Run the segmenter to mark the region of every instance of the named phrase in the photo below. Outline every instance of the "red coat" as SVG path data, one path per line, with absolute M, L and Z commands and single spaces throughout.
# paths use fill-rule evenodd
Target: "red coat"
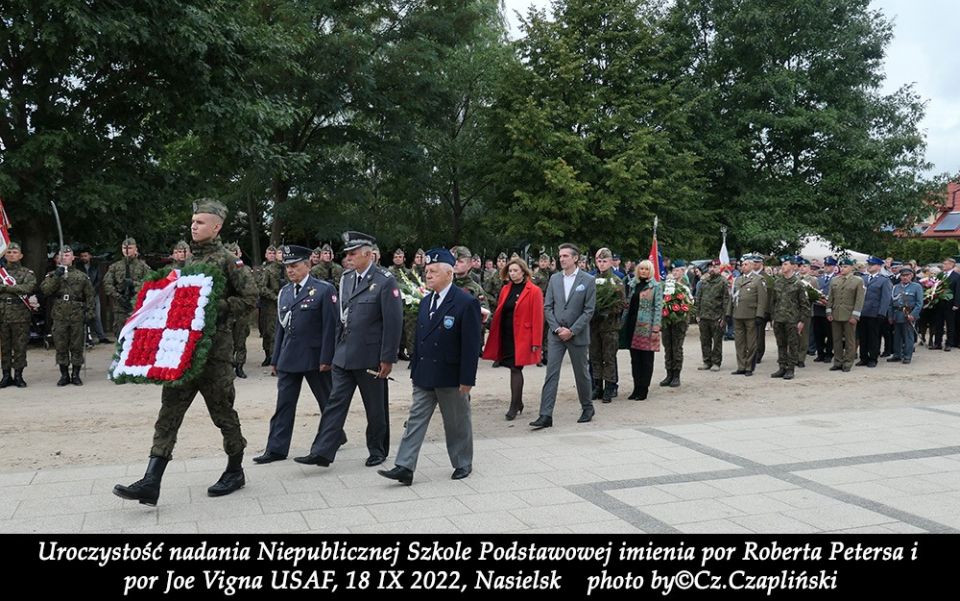
M 515 365 L 520 366 L 537 364 L 541 359 L 541 347 L 543 339 L 544 315 L 542 291 L 528 279 L 516 303 L 513 319 L 515 350 Z M 500 324 L 502 309 L 512 285 L 508 283 L 502 287 L 490 330 L 490 334 L 482 355 L 484 359 L 497 361 L 500 357 Z

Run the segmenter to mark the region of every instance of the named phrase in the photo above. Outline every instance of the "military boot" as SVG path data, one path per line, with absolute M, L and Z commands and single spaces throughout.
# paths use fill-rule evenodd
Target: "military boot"
M 673 380 L 674 374 L 673 370 L 668 370 L 665 378 L 659 382 L 659 386 L 669 386 Z
M 786 370 L 782 367 L 781 366 L 778 370 L 770 375 L 771 378 L 783 378 L 786 372 Z
M 791 380 L 795 377 L 795 373 L 794 369 L 790 368 L 785 370 L 783 377 L 784 380 Z
M 57 382 L 57 386 L 65 386 L 70 383 L 70 377 L 67 365 L 61 365 L 59 366 L 61 377 Z
M 23 388 L 27 387 L 27 383 L 23 380 L 23 368 L 19 369 L 16 369 L 15 372 L 14 384 L 19 388 Z
M 673 387 L 678 387 L 681 385 L 680 378 L 680 370 L 672 371 L 672 377 L 668 385 L 668 386 Z
M 607 381 L 608 382 L 604 382 L 604 388 L 602 398 L 602 403 L 610 403 L 617 395 L 618 387 L 616 383 Z
M 1 381 L 0 379 L 0 388 L 5 388 L 13 384 L 15 382 L 11 377 L 11 373 L 10 369 L 3 369 L 3 376 Z
M 246 379 L 247 377 L 243 369 L 242 364 L 236 364 L 235 367 L 235 373 L 237 377 L 242 379 Z
M 138 501 L 142 504 L 156 506 L 159 495 L 162 476 L 169 460 L 165 458 L 151 456 L 143 478 L 128 486 L 117 484 L 112 491 L 115 495 L 125 499 Z
M 600 400 L 603 396 L 603 381 L 599 379 L 593 379 L 592 386 L 592 391 L 591 400 Z
M 228 463 L 225 471 L 221 476 L 219 480 L 207 490 L 209 496 L 223 496 L 229 494 L 238 490 L 245 486 L 245 478 L 242 466 L 243 452 L 228 456 Z
M 261 367 L 265 367 L 270 366 L 271 362 L 271 357 L 267 356 L 265 358 L 261 364 Z
M 80 378 L 80 374 L 81 366 L 73 365 L 71 379 L 71 383 L 77 386 L 81 386 L 84 384 Z

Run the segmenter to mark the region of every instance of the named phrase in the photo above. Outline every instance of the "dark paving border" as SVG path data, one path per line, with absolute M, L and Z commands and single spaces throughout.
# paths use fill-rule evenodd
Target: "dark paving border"
M 732 469 L 592 483 L 568 486 L 568 490 L 647 533 L 680 533 L 678 529 L 610 495 L 608 491 L 649 486 L 694 482 L 762 475 L 774 478 L 815 493 L 886 516 L 901 522 L 932 533 L 956 533 L 960 531 L 940 523 L 864 497 L 844 492 L 793 473 L 811 470 L 937 457 L 960 454 L 960 445 L 908 451 L 865 455 L 801 462 L 767 465 L 655 428 L 636 428 L 641 432 L 739 467 Z M 916 408 L 960 417 L 960 413 L 932 408 Z

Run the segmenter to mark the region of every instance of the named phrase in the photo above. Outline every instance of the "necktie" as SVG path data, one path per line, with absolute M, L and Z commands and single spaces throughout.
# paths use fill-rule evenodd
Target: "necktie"
M 301 289 L 301 285 L 298 283 L 299 284 L 295 284 L 295 298 L 298 297 Z
M 439 295 L 433 292 L 431 305 L 429 314 L 429 318 L 432 319 L 434 314 L 437 310 L 438 300 Z
M 356 277 L 354 280 L 353 284 L 353 288 L 351 292 L 351 294 L 355 293 L 358 287 L 361 277 L 358 273 Z

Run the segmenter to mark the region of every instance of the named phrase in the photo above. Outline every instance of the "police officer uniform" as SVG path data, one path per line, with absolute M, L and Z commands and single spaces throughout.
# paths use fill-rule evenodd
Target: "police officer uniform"
M 303 380 L 306 380 L 322 413 L 326 405 L 332 386 L 331 368 L 335 348 L 338 298 L 334 286 L 308 275 L 300 282 L 290 282 L 280 290 L 277 301 L 276 343 L 271 363 L 277 372 L 277 399 L 276 410 L 270 421 L 270 428 L 265 453 L 253 459 L 255 463 L 268 463 L 286 458 L 290 447 L 298 400 Z M 299 246 L 285 246 L 283 250 L 284 266 L 309 261 L 310 249 Z
M 886 323 L 889 310 L 893 285 L 887 277 L 878 272 L 874 274 L 864 274 L 862 277 L 865 287 L 863 307 L 857 329 L 858 339 L 860 347 L 860 359 L 855 365 L 864 365 L 868 367 L 876 367 L 880 354 L 882 331 L 882 324 Z M 880 258 L 870 256 L 867 261 L 868 265 L 883 265 L 884 261 Z
M 341 281 L 339 300 L 339 327 L 333 363 L 332 391 L 309 455 L 295 458 L 299 463 L 327 466 L 332 463 L 342 442 L 342 431 L 354 392 L 359 387 L 367 418 L 366 442 L 369 453 L 366 466 L 378 465 L 384 461 L 389 451 L 389 422 L 387 400 L 387 381 L 375 376 L 380 364 L 396 364 L 403 317 L 402 301 L 395 277 L 372 261 L 361 274 L 355 269 L 346 270 Z M 343 234 L 345 252 L 375 246 L 375 239 L 371 236 L 353 231 Z
M 919 319 L 924 300 L 924 293 L 921 285 L 913 281 L 905 283 L 901 277 L 899 282 L 892 288 L 888 319 L 893 321 L 894 333 L 894 339 L 892 355 L 887 361 L 892 362 L 902 361 L 903 365 L 911 362 L 917 333 L 915 325 Z M 914 273 L 910 266 L 903 266 L 898 273 Z

